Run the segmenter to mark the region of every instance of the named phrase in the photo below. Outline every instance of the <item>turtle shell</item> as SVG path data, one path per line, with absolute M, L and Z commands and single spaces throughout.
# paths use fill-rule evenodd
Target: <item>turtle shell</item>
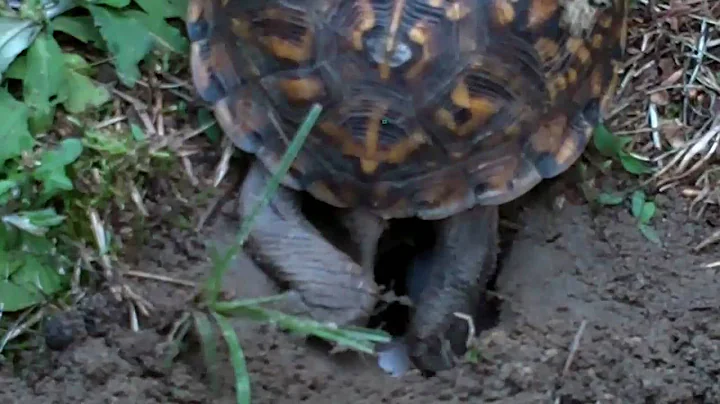
M 443 218 L 477 205 L 505 203 L 527 192 L 539 182 L 564 172 L 581 154 L 602 116 L 608 95 L 613 92 L 626 39 L 627 0 L 189 0 L 188 23 L 194 84 L 202 98 L 211 103 L 220 126 L 239 148 L 255 155 L 273 171 L 314 103 L 324 108 L 283 184 L 308 193 L 336 207 L 365 207 L 387 218 L 415 216 L 428 219 Z

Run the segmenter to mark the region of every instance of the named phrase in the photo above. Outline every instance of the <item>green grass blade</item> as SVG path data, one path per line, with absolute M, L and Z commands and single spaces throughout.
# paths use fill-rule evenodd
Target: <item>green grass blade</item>
M 184 313 L 181 318 L 182 322 L 172 340 L 169 344 L 167 350 L 163 363 L 165 368 L 169 370 L 172 365 L 172 363 L 179 353 L 184 340 L 193 323 L 192 321 L 189 321 L 190 315 Z
M 212 305 L 213 309 L 222 312 L 227 312 L 235 310 L 241 308 L 249 306 L 258 306 L 264 304 L 276 302 L 282 300 L 286 298 L 286 294 L 280 294 L 278 295 L 247 299 L 242 299 L 230 301 L 217 301 Z
M 359 340 L 347 335 L 340 329 L 335 330 L 329 329 L 313 328 L 313 329 L 303 332 L 302 335 L 310 334 L 323 339 L 354 350 L 373 355 L 375 352 L 374 345 L 366 340 Z
M 373 343 L 382 342 L 389 342 L 391 338 L 387 333 L 377 330 L 368 330 L 358 327 L 340 328 L 333 324 L 323 323 L 309 319 L 301 318 L 283 313 L 279 311 L 256 306 L 232 305 L 219 302 L 211 307 L 222 314 L 228 316 L 236 316 L 263 322 L 269 322 L 291 332 L 302 335 L 312 335 L 370 354 L 374 353 Z
M 249 216 L 243 220 L 241 227 L 236 238 L 236 243 L 227 250 L 225 254 L 216 261 L 213 268 L 213 272 L 206 286 L 207 299 L 210 303 L 214 303 L 218 297 L 222 278 L 229 267 L 231 261 L 241 249 L 250 233 L 254 224 L 255 219 L 261 210 L 265 208 L 276 191 L 282 179 L 287 173 L 292 163 L 296 157 L 322 111 L 322 106 L 316 103 L 311 108 L 303 122 L 282 158 L 278 168 L 266 185 L 261 200 L 257 203 L 253 207 Z
M 342 327 L 341 329 L 345 335 L 350 336 L 357 339 L 361 339 L 374 342 L 389 342 L 390 338 L 388 334 L 381 330 L 364 328 L 362 327 Z
M 194 311 L 193 316 L 196 328 L 201 340 L 201 348 L 205 363 L 208 369 L 208 374 L 212 391 L 217 391 L 219 385 L 216 371 L 217 359 L 217 345 L 213 326 L 207 315 L 205 313 Z
M 250 378 L 242 348 L 238 340 L 237 334 L 228 320 L 224 317 L 215 312 L 212 313 L 218 325 L 229 350 L 231 364 L 234 370 L 236 398 L 238 404 L 251 404 L 251 395 Z

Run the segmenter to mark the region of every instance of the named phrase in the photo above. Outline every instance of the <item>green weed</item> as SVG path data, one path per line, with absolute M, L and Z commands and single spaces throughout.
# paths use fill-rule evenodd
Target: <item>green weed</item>
M 94 80 L 97 68 L 83 56 L 61 45 L 62 35 L 68 35 L 99 50 L 108 52 L 123 85 L 133 86 L 140 76 L 139 63 L 150 58 L 155 50 L 184 54 L 188 43 L 180 30 L 169 25 L 166 20 L 184 16 L 186 3 L 167 0 L 139 1 L 98 1 L 62 0 L 45 9 L 43 0 L 26 1 L 16 10 L 0 5 L 0 125 L 0 218 L 0 319 L 7 320 L 3 314 L 19 312 L 67 295 L 73 270 L 78 260 L 78 246 L 94 245 L 96 236 L 87 210 L 106 211 L 110 205 L 124 206 L 129 198 L 128 185 L 137 182 L 144 171 L 155 171 L 169 160 L 169 155 L 161 151 L 150 152 L 148 140 L 138 138 L 137 127 L 125 132 L 98 130 L 82 122 L 97 122 L 103 114 L 103 109 L 112 99 L 110 90 Z M 66 117 L 62 123 L 57 120 L 60 115 Z M 126 28 L 130 18 L 133 29 Z M 7 341 L 4 337 L 0 352 Z
M 614 135 L 606 126 L 601 124 L 595 130 L 593 138 L 594 147 L 604 156 L 612 160 L 606 162 L 608 168 L 612 161 L 619 161 L 624 170 L 631 174 L 638 175 L 647 174 L 653 172 L 653 169 L 644 162 L 631 154 L 626 149 L 627 145 L 632 141 L 632 137 L 623 137 Z
M 609 206 L 615 206 L 629 201 L 632 215 L 638 219 L 638 230 L 650 241 L 657 244 L 661 244 L 660 238 L 650 223 L 656 212 L 656 205 L 651 201 L 647 201 L 644 191 L 638 189 L 621 191 L 600 192 L 587 185 L 587 166 L 580 164 L 581 175 L 586 182 L 582 187 L 587 198 L 591 201 L 600 205 Z M 619 162 L 622 168 L 630 174 L 638 176 L 654 172 L 653 168 L 643 161 L 626 151 L 628 144 L 632 141 L 631 137 L 615 136 L 605 125 L 600 125 L 596 128 L 593 138 L 593 143 L 595 147 L 606 160 L 595 164 L 602 172 L 608 172 L 614 162 Z

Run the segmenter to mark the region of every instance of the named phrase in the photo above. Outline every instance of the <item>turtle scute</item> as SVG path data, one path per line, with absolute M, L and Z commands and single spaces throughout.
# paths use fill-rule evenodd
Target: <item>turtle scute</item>
M 312 1 L 286 0 L 263 1 L 191 0 L 188 14 L 194 82 L 202 98 L 214 104 L 222 127 L 242 150 L 255 154 L 273 170 L 312 104 L 319 103 L 324 109 L 295 164 L 288 183 L 334 205 L 366 207 L 386 217 L 418 216 L 428 218 L 443 218 L 478 204 L 499 204 L 518 197 L 542 180 L 562 173 L 580 156 L 601 116 L 601 106 L 616 77 L 615 66 L 624 46 L 627 0 L 355 0 Z

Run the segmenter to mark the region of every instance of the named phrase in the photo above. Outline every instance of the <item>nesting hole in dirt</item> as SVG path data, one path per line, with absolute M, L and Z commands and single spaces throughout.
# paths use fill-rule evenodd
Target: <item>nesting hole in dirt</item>
M 401 336 L 406 332 L 412 313 L 408 295 L 407 279 L 409 271 L 416 257 L 434 247 L 437 234 L 434 222 L 413 218 L 391 220 L 389 228 L 384 232 L 378 244 L 378 251 L 375 264 L 375 280 L 385 292 L 367 326 L 371 328 L 384 330 L 394 336 Z M 302 202 L 302 209 L 311 222 L 332 242 L 339 248 L 354 257 L 358 257 L 357 249 L 350 240 L 349 233 L 336 219 L 341 211 L 310 197 L 305 197 Z M 496 281 L 502 269 L 502 264 L 510 249 L 515 232 L 512 228 L 500 226 L 500 251 L 498 255 L 497 270 L 489 279 L 481 306 L 475 321 L 476 332 L 488 330 L 498 325 L 501 301 L 496 294 Z M 500 207 L 501 217 L 511 220 L 516 217 L 516 210 L 511 205 Z

